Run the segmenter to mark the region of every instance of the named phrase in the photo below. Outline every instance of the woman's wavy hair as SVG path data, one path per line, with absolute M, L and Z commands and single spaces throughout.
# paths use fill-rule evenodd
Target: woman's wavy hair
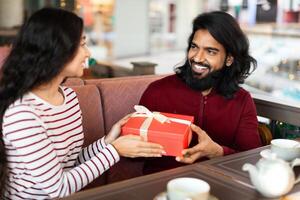
M 227 56 L 230 55 L 235 59 L 230 67 L 223 67 L 222 72 L 223 74 L 217 82 L 214 89 L 221 95 L 227 98 L 232 98 L 234 94 L 239 88 L 239 84 L 244 83 L 244 80 L 256 69 L 257 63 L 253 57 L 249 55 L 249 43 L 247 38 L 239 26 L 237 22 L 231 15 L 224 12 L 218 11 L 212 11 L 214 12 L 204 13 L 199 15 L 194 19 L 193 24 L 193 29 L 191 34 L 188 39 L 187 55 L 190 48 L 196 31 L 201 30 L 208 30 L 208 31 L 216 41 L 217 41 L 224 47 Z M 187 70 L 190 65 L 188 59 L 186 59 L 185 63 L 181 66 L 175 68 L 176 75 L 185 81 L 186 77 Z
M 2 193 L 5 186 L 7 167 L 7 162 L 2 129 L 3 117 L 6 110 L 12 103 L 34 88 L 52 80 L 62 71 L 66 64 L 73 59 L 79 47 L 83 29 L 83 23 L 82 19 L 73 13 L 65 10 L 52 8 L 43 8 L 32 15 L 22 26 L 13 44 L 12 49 L 1 69 L 0 74 L 0 133 L 1 137 L 0 142 L 0 192 Z

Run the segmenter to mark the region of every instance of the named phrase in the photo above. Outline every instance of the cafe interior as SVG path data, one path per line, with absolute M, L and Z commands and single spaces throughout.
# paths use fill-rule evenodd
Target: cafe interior
M 269 199 L 292 200 L 300 199 L 300 166 L 300 139 L 300 0 L 12 0 L 0 0 L 0 68 L 9 52 L 20 27 L 34 12 L 44 7 L 54 7 L 72 11 L 84 20 L 84 30 L 91 56 L 87 61 L 88 65 L 84 70 L 84 75 L 80 78 L 68 78 L 63 84 L 76 92 L 82 112 L 84 135 L 85 133 L 84 146 L 92 143 L 106 134 L 116 122 L 127 114 L 134 112 L 134 106 L 138 104 L 143 93 L 152 82 L 174 73 L 174 67 L 179 65 L 185 60 L 188 35 L 191 33 L 192 21 L 199 13 L 220 10 L 229 13 L 237 20 L 249 40 L 251 54 L 257 61 L 257 68 L 241 86 L 250 92 L 256 107 L 258 124 L 258 132 L 263 146 L 257 148 L 207 160 L 147 175 L 142 175 L 143 159 L 120 158 L 122 159 L 84 189 L 64 199 L 115 200 L 164 200 L 171 199 L 232 200 Z

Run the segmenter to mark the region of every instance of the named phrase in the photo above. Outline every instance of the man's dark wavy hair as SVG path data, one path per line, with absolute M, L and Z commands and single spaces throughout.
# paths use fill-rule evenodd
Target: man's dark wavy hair
M 192 41 L 197 30 L 208 30 L 212 37 L 222 45 L 226 51 L 226 55 L 231 55 L 235 59 L 230 67 L 223 67 L 222 71 L 222 75 L 215 85 L 214 87 L 215 91 L 226 98 L 232 98 L 234 94 L 239 88 L 239 84 L 245 83 L 244 81 L 256 68 L 257 62 L 253 57 L 249 55 L 249 43 L 247 38 L 239 26 L 237 22 L 231 15 L 224 12 L 218 11 L 213 12 L 205 13 L 199 15 L 194 19 L 193 24 L 193 29 L 191 34 L 188 39 L 188 43 L 187 54 L 191 46 Z M 187 58 L 184 64 L 174 69 L 178 77 L 180 77 L 184 82 L 187 78 L 187 70 L 190 65 Z
M 60 9 L 50 8 L 43 8 L 32 15 L 27 22 L 25 22 L 21 28 L 13 45 L 12 49 L 0 71 L 0 163 L 0 191 L 2 195 L 5 186 L 7 167 L 7 161 L 3 138 L 2 126 L 4 113 L 8 106 L 34 88 L 52 80 L 62 71 L 66 64 L 74 58 L 79 47 L 83 30 L 83 20 L 71 12 Z

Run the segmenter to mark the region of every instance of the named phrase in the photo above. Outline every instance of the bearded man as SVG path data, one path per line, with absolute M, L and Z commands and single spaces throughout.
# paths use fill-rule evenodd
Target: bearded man
M 175 69 L 176 74 L 165 77 L 150 84 L 144 93 L 141 98 L 140 103 L 153 111 L 167 112 L 194 116 L 195 120 L 195 125 L 190 126 L 194 132 L 192 141 L 188 149 L 183 150 L 182 156 L 174 157 L 165 157 L 146 160 L 144 167 L 144 174 L 146 174 L 176 167 L 185 164 L 195 163 L 194 162 L 226 155 L 259 147 L 262 146 L 258 132 L 258 125 L 256 109 L 253 100 L 248 92 L 240 86 L 244 81 L 256 67 L 256 60 L 249 55 L 249 45 L 248 40 L 236 21 L 232 16 L 224 12 L 215 11 L 198 15 L 193 22 L 193 30 L 188 40 L 187 57 L 185 63 Z

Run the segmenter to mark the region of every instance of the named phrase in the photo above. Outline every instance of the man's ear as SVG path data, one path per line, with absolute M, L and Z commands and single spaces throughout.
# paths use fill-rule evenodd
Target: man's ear
M 234 61 L 234 57 L 230 55 L 229 54 L 226 58 L 226 62 L 225 63 L 227 67 L 231 66 L 231 65 Z

